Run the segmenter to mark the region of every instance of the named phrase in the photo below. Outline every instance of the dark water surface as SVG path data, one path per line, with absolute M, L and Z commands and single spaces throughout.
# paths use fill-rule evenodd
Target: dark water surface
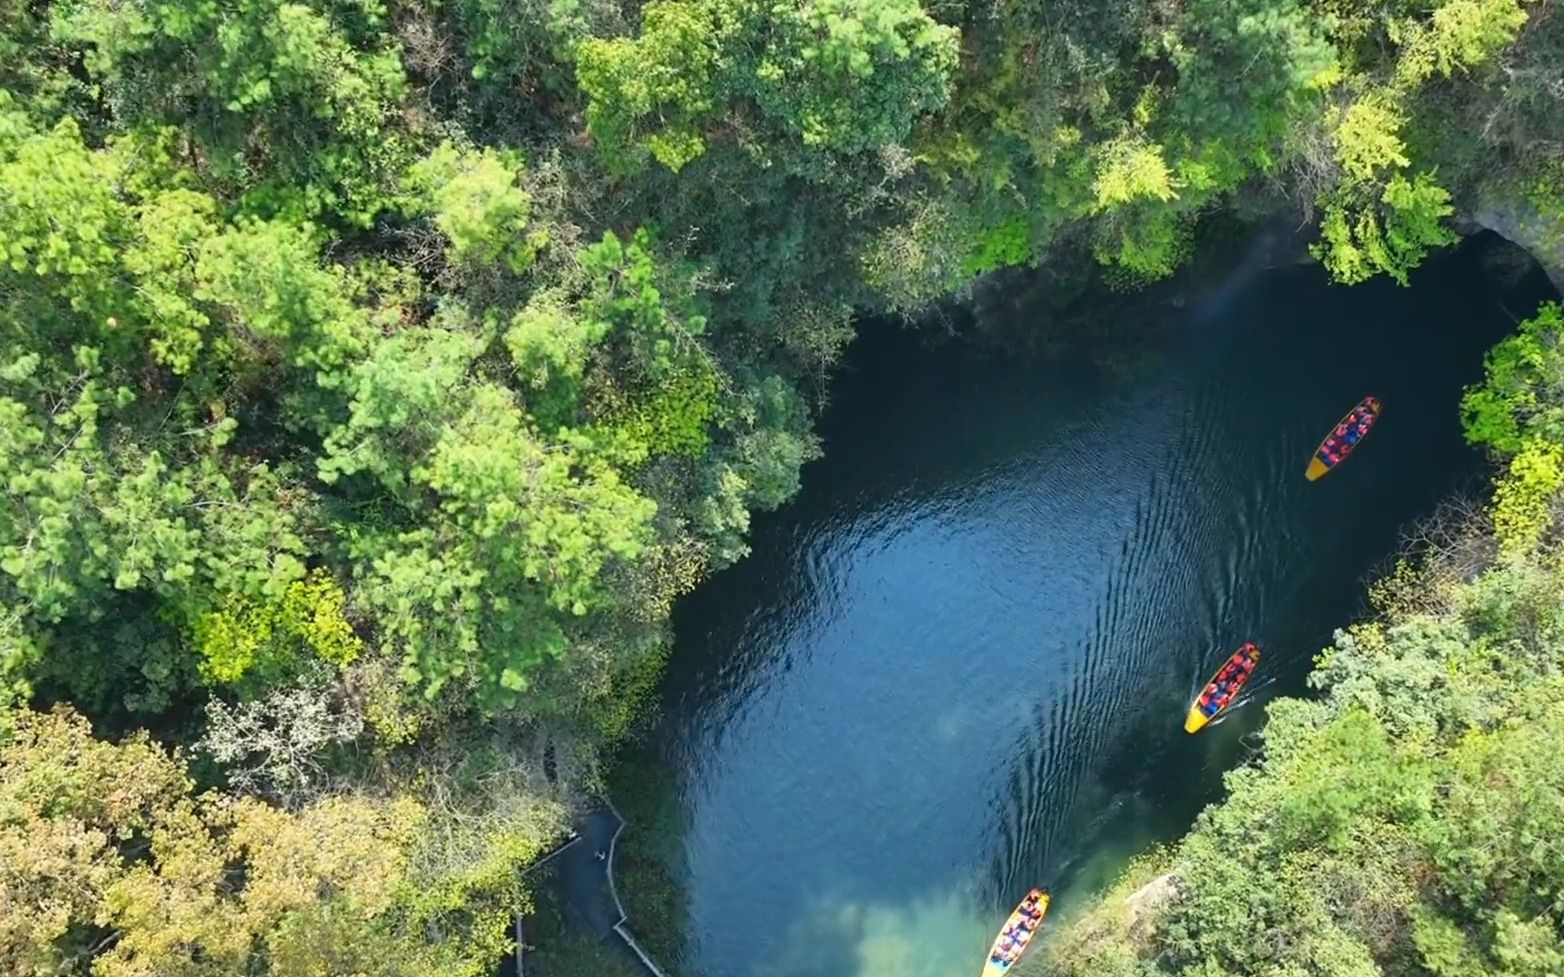
M 932 349 L 894 328 L 870 329 L 851 354 L 822 425 L 826 457 L 805 469 L 803 493 L 780 513 L 756 521 L 752 555 L 683 602 L 665 696 L 661 749 L 676 774 L 685 833 L 681 874 L 691 905 L 684 955 L 672 968 L 685 977 L 975 977 L 994 929 L 1031 884 L 1055 887 L 1061 912 L 1150 841 L 1177 837 L 1221 790 L 1221 773 L 1244 759 L 1269 697 L 1300 692 L 1314 654 L 1362 607 L 1364 576 L 1394 548 L 1399 530 L 1481 469 L 1481 458 L 1463 446 L 1456 406 L 1462 386 L 1480 377 L 1482 352 L 1544 295 L 1538 279 L 1506 286 L 1484 272 L 1481 244 L 1430 262 L 1407 290 L 1382 282 L 1351 289 L 1328 286 L 1317 269 L 1241 274 L 1183 312 L 1158 311 L 1146 327 L 1154 356 L 1129 376 L 1087 355 L 1037 363 L 996 360 L 958 343 Z M 1256 639 L 1265 655 L 1245 706 L 1195 738 L 1180 728 L 1191 695 L 1238 643 Z M 1353 458 L 1319 484 L 1302 479 L 1313 446 L 1344 412 L 1370 392 L 1386 403 L 1379 425 Z

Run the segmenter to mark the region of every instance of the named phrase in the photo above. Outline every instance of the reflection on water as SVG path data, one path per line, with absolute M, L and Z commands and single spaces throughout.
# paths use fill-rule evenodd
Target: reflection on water
M 1397 531 L 1479 464 L 1461 442 L 1455 401 L 1480 372 L 1481 352 L 1509 323 L 1499 303 L 1528 312 L 1541 284 L 1500 293 L 1468 251 L 1433 265 L 1406 290 L 1382 283 L 1352 290 L 1328 288 L 1314 271 L 1245 277 L 1189 313 L 1158 313 L 1153 369 L 1124 384 L 1082 359 L 1038 364 L 985 360 L 953 348 L 928 351 L 889 329 L 860 341 L 822 427 L 828 454 L 805 471 L 803 495 L 780 514 L 757 520 L 752 557 L 713 580 L 679 609 L 677 646 L 665 688 L 663 748 L 680 779 L 690 923 L 679 973 L 692 977 L 974 977 L 995 927 L 1032 884 L 1050 885 L 1064 898 L 1103 881 L 1145 843 L 1176 836 L 1220 790 L 1220 773 L 1240 760 L 1271 696 L 1299 690 L 1314 653 L 1358 609 L 1364 573 L 1393 546 Z M 1195 738 L 1181 732 L 1189 699 L 1235 646 L 1252 637 L 1266 653 L 1246 706 Z M 1367 392 L 1383 398 L 1386 412 L 1362 450 L 1322 483 L 1305 483 L 1302 469 L 1321 434 Z

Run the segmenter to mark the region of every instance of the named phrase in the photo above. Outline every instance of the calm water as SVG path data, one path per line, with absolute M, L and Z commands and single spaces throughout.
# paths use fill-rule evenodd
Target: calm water
M 1328 287 L 1317 270 L 1240 274 L 1181 313 L 1158 307 L 1132 376 L 1090 355 L 1033 363 L 997 361 L 956 343 L 932 350 L 895 328 L 871 329 L 850 357 L 822 426 L 827 456 L 806 469 L 801 497 L 755 526 L 753 555 L 683 603 L 665 699 L 661 749 L 676 772 L 686 834 L 680 867 L 691 905 L 683 959 L 673 962 L 684 977 L 974 977 L 994 929 L 1031 884 L 1055 887 L 1065 910 L 1149 841 L 1176 837 L 1221 790 L 1220 773 L 1244 759 L 1267 698 L 1300 691 L 1314 655 L 1362 606 L 1363 578 L 1394 546 L 1400 529 L 1482 468 L 1461 441 L 1456 405 L 1462 386 L 1480 376 L 1481 352 L 1543 296 L 1541 281 L 1504 285 L 1484 274 L 1477 246 L 1431 264 L 1407 290 L 1383 283 L 1350 289 Z M 1180 724 L 1196 687 L 1245 639 L 1258 640 L 1266 657 L 1244 705 L 1217 727 L 1190 738 Z M 1338 417 L 1369 392 L 1385 400 L 1385 415 L 1357 454 L 1322 483 L 1301 477 L 1313 446 Z

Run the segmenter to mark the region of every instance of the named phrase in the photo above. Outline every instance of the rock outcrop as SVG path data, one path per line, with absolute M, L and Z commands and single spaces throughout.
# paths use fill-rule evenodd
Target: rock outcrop
M 1564 294 L 1564 216 L 1547 215 L 1522 198 L 1483 194 L 1470 215 L 1471 222 L 1497 234 L 1529 252 L 1538 262 L 1558 289 Z
M 1179 898 L 1182 893 L 1182 885 L 1179 877 L 1171 873 L 1166 873 L 1154 879 L 1127 897 L 1125 901 L 1128 917 L 1127 922 L 1128 934 L 1132 944 L 1138 948 L 1150 946 L 1155 932 L 1156 920 L 1165 906 Z

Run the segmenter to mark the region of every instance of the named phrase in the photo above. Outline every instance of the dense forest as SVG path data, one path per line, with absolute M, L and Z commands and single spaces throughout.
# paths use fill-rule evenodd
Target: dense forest
M 1128 288 L 1169 275 L 1188 258 L 1209 215 L 1291 213 L 1319 229 L 1313 252 L 1339 282 L 1405 274 L 1479 210 L 1523 216 L 1536 242 L 1564 241 L 1564 17 L 1551 0 L 1227 0 L 1060 2 L 613 0 L 0 0 L 0 809 L 0 972 L 11 974 L 487 974 L 508 945 L 507 921 L 529 898 L 517 873 L 562 833 L 570 800 L 599 783 L 602 755 L 643 717 L 667 651 L 670 606 L 709 573 L 743 556 L 750 513 L 781 505 L 818 449 L 810 421 L 859 313 L 913 314 L 1000 267 L 1042 265 L 1063 280 Z M 1400 771 L 1393 790 L 1347 785 L 1387 811 L 1481 804 L 1480 779 L 1544 776 L 1525 744 L 1558 732 L 1556 682 L 1537 680 L 1509 712 L 1554 708 L 1553 725 L 1505 732 L 1486 705 L 1425 697 L 1441 671 L 1389 628 L 1357 634 L 1389 672 L 1358 675 L 1344 657 L 1325 674 L 1345 692 L 1282 719 Z M 1493 385 L 1472 406 L 1473 434 L 1516 459 L 1494 513 L 1505 538 L 1546 540 L 1546 492 L 1557 487 L 1564 440 L 1555 315 L 1495 355 Z M 1470 973 L 1458 909 L 1502 904 L 1482 919 L 1529 947 L 1544 939 L 1537 892 L 1551 874 L 1435 895 L 1413 942 L 1445 948 L 1441 973 Z M 1515 620 L 1548 636 L 1552 557 L 1539 556 L 1439 610 L 1499 635 Z M 1344 846 L 1355 836 L 1354 794 L 1324 795 L 1292 828 Z M 1394 839 L 1407 858 L 1484 850 L 1482 837 L 1429 841 L 1408 828 Z M 1498 665 L 1554 676 L 1564 662 L 1538 651 Z M 1420 754 L 1387 745 L 1387 723 L 1414 729 Z M 1164 930 L 1192 960 L 1195 916 Z M 1318 761 L 1277 748 L 1268 764 Z M 1515 818 L 1543 815 L 1517 792 Z M 1369 871 L 1340 845 L 1331 857 Z
M 1564 510 L 1564 314 L 1549 304 L 1490 354 L 1486 383 L 1468 393 L 1464 406 L 1468 435 L 1509 459 L 1490 502 L 1453 500 L 1411 534 L 1395 568 L 1370 589 L 1377 617 L 1338 632 L 1310 680 L 1327 694 L 1315 701 L 1282 699 L 1269 704 L 1263 754 L 1226 778 L 1230 797 L 1207 810 L 1177 849 L 1145 857 L 1097 905 L 1066 924 L 1035 972 L 1064 975 L 1334 975 L 1420 974 L 1435 977 L 1546 977 L 1564 972 L 1564 687 L 1564 544 L 1557 518 Z

